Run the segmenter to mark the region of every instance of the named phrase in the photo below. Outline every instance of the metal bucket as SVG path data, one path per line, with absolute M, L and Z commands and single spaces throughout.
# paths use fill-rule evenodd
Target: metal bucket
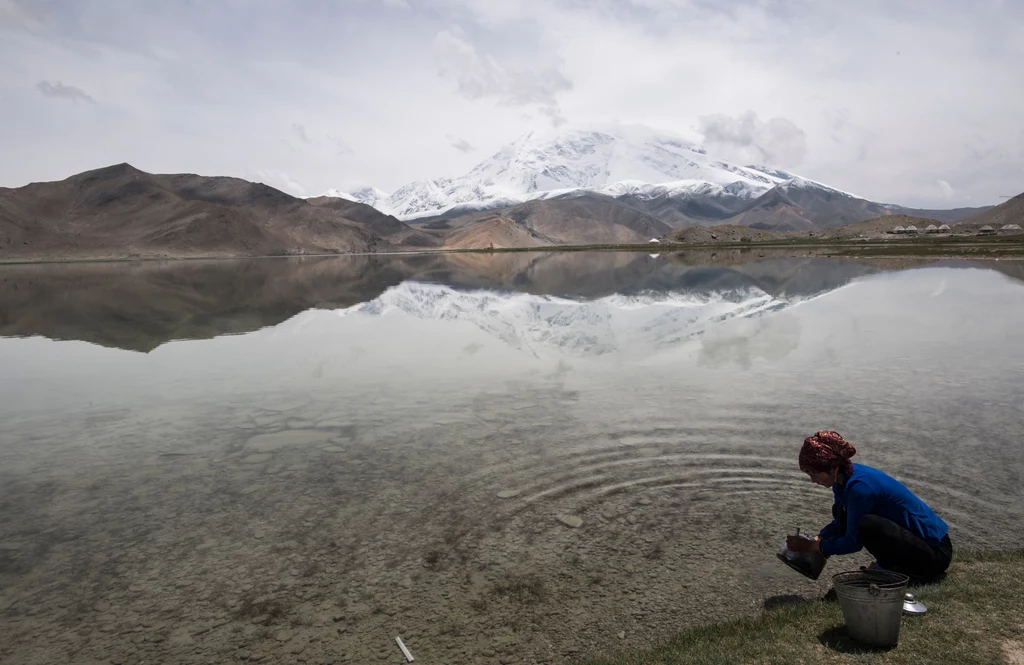
M 854 640 L 873 647 L 894 647 L 898 641 L 902 615 L 905 589 L 909 580 L 908 576 L 890 571 L 878 570 L 865 570 L 835 574 L 832 579 L 844 617 L 849 635 Z

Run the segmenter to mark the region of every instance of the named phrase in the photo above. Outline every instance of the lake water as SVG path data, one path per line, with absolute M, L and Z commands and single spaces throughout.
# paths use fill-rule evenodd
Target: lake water
M 883 468 L 908 484 L 949 522 L 956 547 L 1019 548 L 1024 537 L 1024 446 L 1024 264 L 1009 262 L 902 265 L 723 253 L 699 255 L 576 253 L 314 258 L 246 261 L 0 266 L 0 660 L 4 663 L 353 662 L 404 663 L 395 635 L 424 663 L 555 663 L 656 643 L 691 625 L 754 612 L 784 594 L 820 595 L 830 574 L 865 563 L 864 555 L 833 559 L 818 584 L 803 579 L 774 559 L 786 532 L 817 529 L 829 519 L 831 493 L 808 482 L 795 463 L 802 438 L 818 429 L 835 428 L 858 446 L 857 461 Z

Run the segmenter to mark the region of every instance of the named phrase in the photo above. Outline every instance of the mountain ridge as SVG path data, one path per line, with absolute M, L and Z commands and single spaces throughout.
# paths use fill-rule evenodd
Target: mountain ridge
M 785 231 L 820 230 L 891 214 L 907 214 L 951 222 L 984 211 L 984 207 L 946 211 L 918 209 L 870 201 L 843 190 L 768 165 L 736 165 L 710 156 L 704 148 L 678 136 L 641 126 L 621 124 L 595 128 L 570 128 L 524 134 L 460 176 L 414 181 L 389 194 L 368 186 L 343 197 L 360 200 L 413 225 L 484 212 L 504 210 L 532 200 L 570 200 L 601 194 L 675 227 L 733 224 Z
M 567 245 L 642 244 L 656 238 L 698 243 L 715 242 L 716 232 L 753 241 L 772 233 L 846 237 L 840 229 L 866 219 L 882 220 L 893 214 L 907 215 L 911 209 L 892 209 L 811 181 L 793 178 L 774 185 L 756 198 L 746 198 L 750 183 L 738 180 L 726 185 L 705 182 L 657 189 L 622 180 L 608 193 L 585 191 L 515 203 L 498 209 L 434 216 L 410 225 L 361 202 L 339 197 L 298 198 L 264 184 L 229 177 L 188 174 L 150 174 L 123 163 L 78 174 L 60 181 L 35 183 L 18 188 L 0 188 L 0 261 L 131 258 L 175 258 L 301 255 L 425 250 L 492 249 Z M 971 219 L 1015 219 L 1024 203 L 1024 195 Z M 972 210 L 912 211 L 939 223 Z M 876 222 L 856 232 L 874 236 L 887 232 Z M 707 229 L 699 233 L 676 233 L 688 229 Z

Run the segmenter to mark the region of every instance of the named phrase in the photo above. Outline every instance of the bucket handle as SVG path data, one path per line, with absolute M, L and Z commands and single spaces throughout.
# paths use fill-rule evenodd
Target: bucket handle
M 876 583 L 871 583 L 868 588 L 869 595 L 876 598 L 881 595 L 881 590 Z

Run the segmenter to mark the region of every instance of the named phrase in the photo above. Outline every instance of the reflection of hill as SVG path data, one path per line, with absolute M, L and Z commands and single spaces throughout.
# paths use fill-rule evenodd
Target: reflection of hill
M 347 307 L 372 297 L 403 279 L 401 275 L 373 265 L 371 261 L 340 258 L 336 261 L 317 259 L 277 259 L 207 262 L 160 262 L 136 264 L 79 264 L 15 266 L 0 268 L 0 335 L 15 336 L 41 335 L 55 339 L 76 339 L 129 350 L 148 351 L 172 339 L 198 339 L 247 332 L 278 323 L 314 306 Z
M 702 294 L 757 290 L 782 300 L 799 299 L 833 290 L 860 276 L 909 266 L 812 258 L 760 258 L 749 252 L 686 253 L 660 256 L 617 252 L 549 252 L 538 253 L 383 255 L 182 262 L 49 264 L 0 266 L 0 336 L 41 336 L 64 340 L 79 340 L 136 351 L 149 351 L 172 339 L 207 339 L 218 335 L 243 333 L 279 323 L 309 308 L 344 308 L 375 299 L 387 289 L 408 280 L 438 283 L 461 289 L 492 289 L 582 299 L 651 293 Z M 1017 279 L 1024 279 L 1024 262 L 997 261 L 986 265 Z

